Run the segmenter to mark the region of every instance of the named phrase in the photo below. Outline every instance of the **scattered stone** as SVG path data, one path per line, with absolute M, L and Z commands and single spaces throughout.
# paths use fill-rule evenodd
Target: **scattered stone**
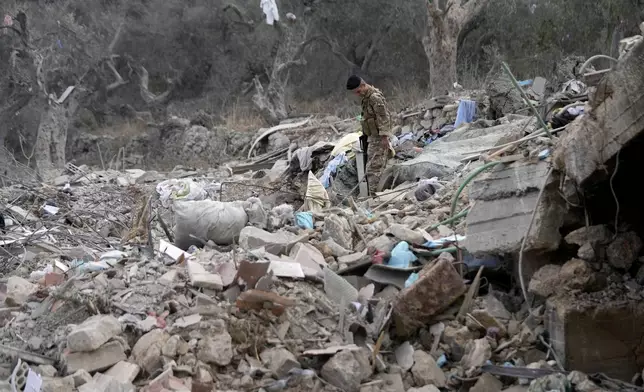
M 80 388 L 79 387 L 88 383 L 92 381 L 92 377 L 86 370 L 82 369 L 77 371 L 69 377 L 70 377 L 74 380 L 74 384 L 76 388 Z
M 642 248 L 643 244 L 641 240 L 635 232 L 626 232 L 628 233 L 619 234 L 615 240 L 608 246 L 606 253 L 609 263 L 614 267 L 620 269 L 628 270 L 636 259 Z
M 472 340 L 467 343 L 465 350 L 465 354 L 461 360 L 461 364 L 467 373 L 470 373 L 473 369 L 477 369 L 484 365 L 491 357 L 492 352 L 490 344 L 486 337 L 481 339 Z
M 529 284 L 528 291 L 541 297 L 547 298 L 554 294 L 559 288 L 560 281 L 559 274 L 561 270 L 561 266 L 549 264 L 540 268 L 533 276 Z
M 262 362 L 279 378 L 286 377 L 291 369 L 296 368 L 300 368 L 300 364 L 291 352 L 284 348 L 273 348 L 263 351 L 260 355 Z
M 360 253 L 355 253 L 343 256 L 339 256 L 337 260 L 339 264 L 347 264 L 345 265 L 350 266 L 353 264 L 357 264 L 365 260 L 369 260 L 369 256 L 363 252 L 358 252 Z
M 331 238 L 329 238 L 317 244 L 319 245 L 328 247 L 328 254 L 317 246 L 320 251 L 326 256 L 330 256 L 337 257 L 345 256 L 351 254 L 351 251 L 347 250 L 337 243 Z
M 42 377 L 42 382 L 43 380 L 41 392 L 71 392 L 75 390 L 75 386 L 73 378 L 70 377 L 58 378 Z
M 111 315 L 97 315 L 89 318 L 71 331 L 67 338 L 67 347 L 72 351 L 80 352 L 97 350 L 102 345 L 113 337 L 121 334 L 121 325 L 117 319 Z
M 131 356 L 134 362 L 149 374 L 153 374 L 154 372 L 162 367 L 162 349 L 165 343 L 170 337 L 170 335 L 161 329 L 154 329 L 141 337 L 133 347 Z
M 251 226 L 246 226 L 240 231 L 239 244 L 242 249 L 250 250 L 257 249 L 264 247 L 267 252 L 276 255 L 288 254 L 294 244 L 303 240 L 308 236 L 299 237 L 289 232 L 281 230 L 274 233 L 270 233 L 264 230 Z
M 506 308 L 502 301 L 501 301 L 491 294 L 489 294 L 481 298 L 483 302 L 484 307 L 488 312 L 491 316 L 501 320 L 507 321 L 512 319 L 512 315 Z
M 55 178 L 53 182 L 55 186 L 63 186 L 68 183 L 70 182 L 70 177 L 67 175 L 63 175 L 56 178 Z
M 140 372 L 141 368 L 136 364 L 124 361 L 120 361 L 105 372 L 105 374 L 114 378 L 122 383 L 133 383 L 136 378 Z
M 306 276 L 316 277 L 321 275 L 322 271 L 322 267 L 326 267 L 327 263 L 324 258 L 323 254 L 316 248 L 312 245 L 307 243 L 296 243 L 291 250 L 290 255 L 294 260 L 302 266 L 302 269 Z
M 465 353 L 465 348 L 468 342 L 474 339 L 474 333 L 465 326 L 458 328 L 448 325 L 445 329 L 443 333 L 443 341 L 449 346 L 451 350 L 452 358 L 457 361 L 461 360 L 461 359 Z
M 397 238 L 410 244 L 422 245 L 426 242 L 423 235 L 416 231 L 412 230 L 405 226 L 401 224 L 393 224 L 389 227 L 388 232 L 392 234 Z
M 414 350 L 410 342 L 406 341 L 398 347 L 395 351 L 395 355 L 397 363 L 404 371 L 409 371 L 414 364 Z
M 325 217 L 324 221 L 323 238 L 327 239 L 330 238 L 345 249 L 353 249 L 353 240 L 351 227 L 346 218 L 333 214 L 331 214 Z
M 78 392 L 133 392 L 136 390 L 133 384 L 127 383 L 123 383 L 112 377 L 104 374 L 96 373 L 90 383 L 85 384 L 78 388 Z
M 191 285 L 195 287 L 216 290 L 223 290 L 223 283 L 221 278 L 219 275 L 207 272 L 204 266 L 199 263 L 195 261 L 186 261 L 186 264 Z
M 569 289 L 585 291 L 597 291 L 603 288 L 600 280 L 591 266 L 587 261 L 579 259 L 571 259 L 562 266 L 559 277 L 563 286 L 564 285 Z
M 452 264 L 453 258 L 449 253 L 442 253 L 435 263 L 426 266 L 420 271 L 418 280 L 411 286 L 406 288 L 400 292 L 398 299 L 394 305 L 394 317 L 396 328 L 396 333 L 402 336 L 408 336 L 431 321 L 432 317 L 448 307 L 466 292 L 466 287 L 461 277 Z
M 202 361 L 209 364 L 214 364 L 220 366 L 226 366 L 231 363 L 233 356 L 232 338 L 226 329 L 225 321 L 221 320 L 216 320 L 213 327 L 210 331 L 210 335 L 205 337 L 199 341 L 199 345 L 198 349 L 197 358 Z
M 172 269 L 161 276 L 158 280 L 159 283 L 166 285 L 172 285 L 175 281 L 177 278 L 179 272 L 175 269 Z
M 596 256 L 595 251 L 591 243 L 585 243 L 585 244 L 581 246 L 578 250 L 577 255 L 579 258 L 587 261 L 591 261 L 595 260 Z
M 420 350 L 418 350 L 413 353 L 414 364 L 411 370 L 416 385 L 423 386 L 429 384 L 442 388 L 446 386 L 446 377 L 442 370 L 438 366 L 433 357 L 429 354 Z
M 37 373 L 44 377 L 54 377 L 56 376 L 58 372 L 56 368 L 51 365 L 39 365 L 37 369 L 36 370 Z
M 570 381 L 569 382 L 564 374 L 556 373 L 540 378 L 536 379 L 531 382 L 527 392 L 539 392 L 560 391 L 568 391 L 572 390 L 572 387 Z
M 595 226 L 583 227 L 573 231 L 566 235 L 564 239 L 565 243 L 581 246 L 583 246 L 588 243 L 594 246 L 601 245 L 605 245 L 609 243 L 613 235 L 609 228 L 605 225 L 597 225 Z
M 187 350 L 187 343 L 178 335 L 173 335 L 166 341 L 162 349 L 162 354 L 170 358 L 176 358 L 180 351 L 182 351 L 184 355 Z
M 503 384 L 500 380 L 488 373 L 483 373 L 479 378 L 474 386 L 470 390 L 470 392 L 498 392 L 503 388 Z
M 22 278 L 17 276 L 10 276 L 7 281 L 6 286 L 6 295 L 5 302 L 7 306 L 12 307 L 21 306 L 25 304 L 32 293 L 33 294 L 37 290 L 37 286 Z
M 494 328 L 498 329 L 501 337 L 507 336 L 507 330 L 504 324 L 490 314 L 487 309 L 474 309 L 471 313 L 474 318 L 482 325 L 485 330 L 487 330 L 490 328 Z
M 123 346 L 118 341 L 112 341 L 105 344 L 96 350 L 88 352 L 72 352 L 64 356 L 67 364 L 66 369 L 66 374 L 72 374 L 79 370 L 83 369 L 90 373 L 104 370 L 121 361 L 126 359 Z
M 440 392 L 440 391 L 436 386 L 432 385 L 428 385 L 418 388 L 411 388 L 406 391 L 408 392 Z
M 326 362 L 321 371 L 321 375 L 327 382 L 336 387 L 349 392 L 355 392 L 359 391 L 361 382 L 370 376 L 371 372 L 371 368 L 367 361 L 367 366 L 358 359 L 359 354 L 355 351 L 344 350 L 339 352 Z

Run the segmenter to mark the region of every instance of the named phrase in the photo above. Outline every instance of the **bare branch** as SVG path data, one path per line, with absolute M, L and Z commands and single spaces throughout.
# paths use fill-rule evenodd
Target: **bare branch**
M 108 55 L 112 55 L 114 52 L 115 47 L 117 44 L 119 40 L 123 30 L 124 22 L 121 22 L 118 27 L 112 40 L 108 47 Z
M 250 28 L 254 28 L 254 23 L 252 19 L 247 19 L 245 13 L 237 6 L 233 4 L 228 4 L 223 7 L 222 12 L 226 13 L 225 12 L 230 9 L 231 10 L 238 16 L 240 20 L 238 21 L 232 21 L 235 23 L 241 24 L 246 26 Z
M 427 5 L 428 16 L 432 19 L 441 18 L 443 15 L 443 13 L 439 8 L 438 4 L 430 1 Z
M 384 38 L 391 28 L 391 24 L 385 25 L 385 26 L 371 43 L 369 47 L 362 63 L 361 68 L 360 66 L 361 71 L 365 72 L 367 71 L 371 61 L 376 53 L 376 50 Z
M 124 80 L 120 74 L 116 69 L 112 59 L 108 59 L 106 62 L 108 67 L 112 72 L 114 75 L 116 79 L 117 80 L 106 87 L 108 88 L 106 88 L 108 92 L 128 83 L 128 82 Z
M 347 58 L 341 51 L 337 42 L 333 41 L 326 36 L 315 36 L 311 38 L 311 41 L 317 41 L 326 44 L 334 55 L 344 63 L 348 67 L 352 69 L 359 69 L 360 67 L 356 64 Z
M 149 91 L 149 74 L 145 67 L 141 66 L 140 69 L 140 89 L 141 95 L 144 100 L 148 104 L 156 104 L 165 102 L 168 98 L 173 89 L 174 85 L 173 80 L 170 80 L 170 85 L 166 91 L 161 94 L 157 95 Z
M 465 4 L 461 3 L 461 7 L 463 10 L 463 24 L 467 23 L 479 14 L 488 4 L 490 0 L 468 0 Z

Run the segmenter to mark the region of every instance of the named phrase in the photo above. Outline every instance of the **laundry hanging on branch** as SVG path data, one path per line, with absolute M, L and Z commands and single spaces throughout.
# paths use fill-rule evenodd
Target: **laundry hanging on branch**
M 279 14 L 277 5 L 275 0 L 260 0 L 260 6 L 266 16 L 266 23 L 269 25 L 273 25 L 275 21 L 279 21 Z

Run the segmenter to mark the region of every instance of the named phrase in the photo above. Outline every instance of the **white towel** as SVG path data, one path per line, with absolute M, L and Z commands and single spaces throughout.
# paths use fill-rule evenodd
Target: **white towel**
M 275 0 L 260 0 L 260 6 L 266 16 L 266 23 L 269 25 L 273 25 L 275 21 L 279 21 L 279 17 L 278 8 Z

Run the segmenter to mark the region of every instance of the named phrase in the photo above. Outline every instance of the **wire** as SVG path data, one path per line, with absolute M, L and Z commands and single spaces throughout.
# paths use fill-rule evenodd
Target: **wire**
M 618 149 L 616 156 L 616 160 L 614 172 L 611 176 L 609 184 L 610 184 L 610 188 L 616 204 L 616 208 L 614 228 L 614 235 L 617 236 L 618 228 L 618 218 L 620 210 L 620 205 L 613 185 L 614 179 L 618 171 L 619 165 L 619 157 L 621 149 Z

